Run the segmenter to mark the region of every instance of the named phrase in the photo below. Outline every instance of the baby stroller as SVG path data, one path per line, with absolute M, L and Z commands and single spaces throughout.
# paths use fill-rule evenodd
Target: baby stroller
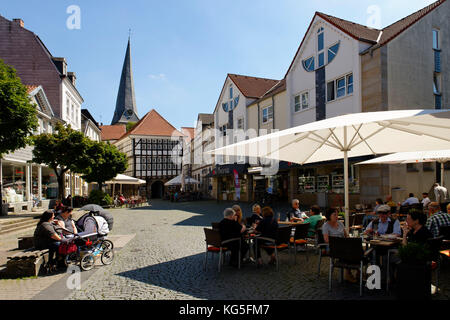
M 67 243 L 62 244 L 59 251 L 60 255 L 64 255 L 65 257 L 64 261 L 66 266 L 75 265 L 79 265 L 82 270 L 86 271 L 93 268 L 97 259 L 100 258 L 102 264 L 107 265 L 111 264 L 114 258 L 113 242 L 105 238 L 107 234 L 100 232 L 98 224 L 93 212 L 89 212 L 81 217 L 76 223 L 77 228 L 80 232 L 67 240 Z

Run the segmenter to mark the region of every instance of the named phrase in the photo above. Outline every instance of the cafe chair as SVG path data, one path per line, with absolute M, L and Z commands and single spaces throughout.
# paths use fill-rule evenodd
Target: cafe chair
M 290 245 L 293 246 L 294 250 L 294 263 L 295 265 L 296 261 L 297 246 L 302 246 L 306 249 L 308 243 L 307 239 L 310 223 L 304 223 L 296 226 L 295 225 L 295 229 L 294 236 L 290 238 Z M 308 261 L 308 255 L 306 251 L 306 257 Z
M 312 244 L 316 249 L 319 249 L 319 244 L 323 242 L 320 242 L 319 239 L 319 232 L 326 221 L 326 219 L 321 219 L 323 220 L 318 221 L 316 225 L 314 232 L 313 230 L 314 236 L 312 237 L 308 236 L 307 240 L 308 242 L 308 244 Z
M 436 288 L 439 288 L 439 281 L 441 262 L 441 254 L 440 254 L 442 243 L 444 239 L 444 236 L 437 236 L 439 237 L 427 239 L 427 243 L 431 252 L 431 271 L 435 270 Z
M 290 226 L 286 227 L 279 227 L 277 230 L 277 234 L 276 239 L 265 237 L 260 237 L 256 238 L 256 245 L 260 248 L 270 248 L 275 250 L 276 266 L 277 272 L 279 269 L 279 263 L 278 252 L 288 249 L 289 255 L 289 249 L 292 227 Z M 257 243 L 264 240 L 263 244 L 259 245 Z
M 212 229 L 204 228 L 205 235 L 206 249 L 205 254 L 204 265 L 203 269 L 206 270 L 206 266 L 209 252 L 219 254 L 218 272 L 220 272 L 223 264 L 224 258 L 224 254 L 230 250 L 226 245 L 234 242 L 238 243 L 239 247 L 238 262 L 238 269 L 240 269 L 241 251 L 241 238 L 236 238 L 230 239 L 223 241 L 221 240 L 220 231 Z
M 442 249 L 450 249 L 450 226 L 441 226 L 439 230 L 439 236 L 443 236 L 442 247 Z
M 363 288 L 363 267 L 369 263 L 369 257 L 373 250 L 372 248 L 364 252 L 361 238 L 351 238 L 329 237 L 330 260 L 329 279 L 329 292 L 332 288 L 332 276 L 335 268 L 341 268 L 341 279 L 343 279 L 343 269 L 357 269 L 360 273 L 360 296 L 362 296 Z
M 317 247 L 319 256 L 318 263 L 318 277 L 320 277 L 320 269 L 322 258 L 323 257 L 327 257 L 331 256 L 329 254 L 328 243 L 325 242 L 322 231 L 321 229 L 318 229 L 316 235 L 317 233 L 318 244 L 317 242 Z
M 212 222 L 211 225 L 213 230 L 219 230 L 219 222 Z
M 353 232 L 357 231 L 360 232 L 363 230 L 363 221 L 365 214 L 366 213 L 357 213 L 352 216 L 352 220 L 350 224 L 350 228 L 349 229 Z

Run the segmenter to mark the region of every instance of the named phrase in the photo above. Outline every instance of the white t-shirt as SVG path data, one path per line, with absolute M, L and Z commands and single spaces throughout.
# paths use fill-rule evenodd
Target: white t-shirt
M 428 198 L 430 197 L 427 197 L 423 199 L 422 202 L 424 208 L 429 206 L 427 205 L 432 201 Z

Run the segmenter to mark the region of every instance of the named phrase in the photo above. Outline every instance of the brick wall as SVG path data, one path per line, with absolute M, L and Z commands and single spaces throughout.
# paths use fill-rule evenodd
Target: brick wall
M 9 21 L 0 15 L 0 58 L 7 64 L 13 66 L 24 84 L 33 85 L 42 85 L 55 114 L 61 118 L 61 80 L 60 75 L 52 61 L 51 57 L 34 33 L 22 27 L 17 22 Z

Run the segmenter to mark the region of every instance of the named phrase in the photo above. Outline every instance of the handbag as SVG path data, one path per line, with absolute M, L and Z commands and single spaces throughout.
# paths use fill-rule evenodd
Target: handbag
M 58 249 L 58 253 L 61 255 L 67 255 L 73 253 L 77 251 L 77 246 L 73 243 L 64 243 L 60 245 Z

